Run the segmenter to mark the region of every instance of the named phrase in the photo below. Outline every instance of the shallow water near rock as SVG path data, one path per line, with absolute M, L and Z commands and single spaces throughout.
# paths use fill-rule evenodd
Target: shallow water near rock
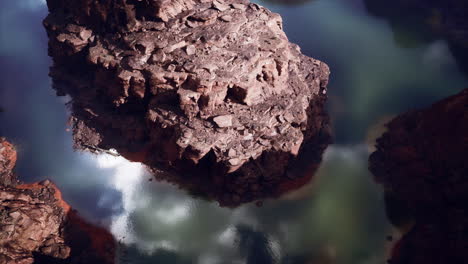
M 373 263 L 384 263 L 390 243 L 385 238 L 392 232 L 384 212 L 383 195 L 379 186 L 375 185 L 367 169 L 369 150 L 368 142 L 380 131 L 375 125 L 387 118 L 410 109 L 424 107 L 437 100 L 453 94 L 467 86 L 468 80 L 462 75 L 446 42 L 442 39 L 416 45 L 406 48 L 398 42 L 400 32 L 394 32 L 388 23 L 367 13 L 364 3 L 360 0 L 317 0 L 295 5 L 284 5 L 277 1 L 255 1 L 283 16 L 285 31 L 291 41 L 300 45 L 303 53 L 329 64 L 332 72 L 329 88 L 329 112 L 333 121 L 335 144 L 327 150 L 321 167 L 310 184 L 277 200 L 266 200 L 262 207 L 247 204 L 236 209 L 220 208 L 216 203 L 195 198 L 171 185 L 153 181 L 143 166 L 108 154 L 96 155 L 73 151 L 71 133 L 67 131 L 67 117 L 66 100 L 55 96 L 48 76 L 50 60 L 47 54 L 47 38 L 41 22 L 48 12 L 43 0 L 1 1 L 0 6 L 0 66 L 1 72 L 0 105 L 4 111 L 0 115 L 0 132 L 17 146 L 19 158 L 17 171 L 23 181 L 32 182 L 50 178 L 59 186 L 65 199 L 87 219 L 108 228 L 121 242 L 118 263 Z

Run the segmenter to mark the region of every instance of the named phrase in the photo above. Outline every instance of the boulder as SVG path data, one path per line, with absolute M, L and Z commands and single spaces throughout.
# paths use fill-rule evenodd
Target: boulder
M 412 229 L 400 242 L 391 263 L 467 263 L 468 259 L 466 238 L 468 218 L 468 214 L 466 205 L 468 201 L 468 168 L 467 164 L 468 150 L 468 88 L 460 93 L 436 103 L 427 109 L 411 111 L 398 116 L 387 125 L 388 130 L 377 142 L 377 151 L 370 156 L 370 170 L 374 175 L 377 182 L 383 185 L 387 193 L 391 194 L 391 204 L 398 200 L 399 208 L 404 208 L 401 212 L 410 216 L 414 225 Z M 398 219 L 398 215 L 390 215 L 390 219 Z M 389 212 L 397 212 L 398 208 L 393 208 Z
M 15 185 L 17 182 L 16 176 L 13 172 L 16 162 L 17 158 L 17 154 L 14 146 L 5 139 L 0 137 L 0 186 L 6 186 Z
M 178 1 L 149 0 L 143 1 L 60 1 L 48 0 L 50 13 L 44 22 L 49 36 L 49 50 L 54 62 L 50 72 L 58 95 L 69 95 L 75 144 L 76 148 L 100 151 L 114 149 L 128 159 L 142 162 L 155 172 L 156 177 L 177 183 L 224 205 L 233 205 L 279 195 L 280 186 L 303 176 L 288 169 L 298 167 L 295 163 L 308 147 L 308 162 L 315 171 L 322 153 L 330 141 L 329 120 L 324 110 L 329 72 L 328 66 L 324 63 L 301 54 L 299 47 L 289 42 L 283 30 L 281 17 L 258 5 L 241 0 L 231 1 L 182 0 Z
M 5 264 L 59 264 L 74 263 L 78 264 L 93 263 L 101 263 L 110 264 L 114 263 L 115 253 L 115 242 L 113 236 L 105 229 L 89 224 L 78 215 L 63 199 L 60 191 L 49 179 L 39 183 L 27 184 L 20 184 L 14 177 L 12 181 L 2 181 L 0 185 L 0 263 Z M 2 180 L 11 178 L 12 172 L 16 159 L 16 152 L 13 146 L 4 139 L 0 139 L 0 175 Z

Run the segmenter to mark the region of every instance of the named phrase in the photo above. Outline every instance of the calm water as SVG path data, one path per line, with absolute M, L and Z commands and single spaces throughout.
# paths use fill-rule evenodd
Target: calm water
M 332 68 L 332 78 L 329 87 L 329 109 L 334 125 L 335 143 L 327 151 L 321 168 L 311 184 L 278 200 L 266 202 L 262 209 L 248 204 L 235 210 L 220 208 L 215 204 L 192 198 L 183 191 L 164 183 L 149 182 L 150 177 L 141 165 L 110 156 L 73 152 L 71 135 L 66 126 L 68 113 L 64 104 L 66 99 L 55 97 L 48 75 L 47 37 L 41 23 L 47 12 L 44 0 L 18 0 L 14 1 L 0 1 L 0 105 L 6 111 L 0 115 L 0 134 L 7 137 L 17 145 L 20 158 L 17 171 L 24 181 L 38 181 L 49 177 L 61 188 L 67 201 L 89 220 L 108 228 L 122 243 L 119 259 L 121 263 L 198 263 L 202 264 L 241 263 L 302 263 L 325 264 L 329 263 L 358 264 L 385 263 L 385 255 L 389 245 L 385 238 L 392 232 L 385 216 L 381 189 L 373 183 L 367 168 L 370 138 L 379 131 L 372 128 L 386 118 L 409 109 L 426 106 L 439 99 L 455 93 L 468 85 L 468 81 L 460 72 L 445 40 L 438 40 L 406 48 L 397 41 L 399 32 L 394 32 L 385 20 L 378 19 L 368 14 L 362 0 L 318 0 L 299 5 L 285 5 L 264 1 L 255 1 L 283 15 L 286 31 L 291 41 L 299 44 L 305 54 L 327 62 Z

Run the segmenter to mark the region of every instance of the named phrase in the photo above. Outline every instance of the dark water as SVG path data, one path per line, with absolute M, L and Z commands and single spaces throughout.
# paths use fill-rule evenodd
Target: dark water
M 368 14 L 362 0 L 317 0 L 298 5 L 286 5 L 276 1 L 255 1 L 283 15 L 286 31 L 291 41 L 299 44 L 305 54 L 327 62 L 333 71 L 329 89 L 329 111 L 332 117 L 336 144 L 328 148 L 321 168 L 311 184 L 278 200 L 265 202 L 262 208 L 246 205 L 234 210 L 219 208 L 216 204 L 192 198 L 183 191 L 164 183 L 148 182 L 149 177 L 141 165 L 108 155 L 96 155 L 73 152 L 71 135 L 67 130 L 66 99 L 55 97 L 48 75 L 47 37 L 41 23 L 47 12 L 44 0 L 0 1 L 0 106 L 6 111 L 0 114 L 0 134 L 15 142 L 20 156 L 17 171 L 22 180 L 29 182 L 50 178 L 62 189 L 65 199 L 87 219 L 108 228 L 122 242 L 121 263 L 198 263 L 202 264 L 241 263 L 318 263 L 369 264 L 385 262 L 389 244 L 385 237 L 392 232 L 385 215 L 381 189 L 373 183 L 366 166 L 372 140 L 381 131 L 374 128 L 382 120 L 409 109 L 423 107 L 439 99 L 455 93 L 468 85 L 468 80 L 460 72 L 445 40 L 434 40 L 409 47 L 401 44 L 402 34 L 408 37 L 407 33 L 392 29 L 386 21 Z

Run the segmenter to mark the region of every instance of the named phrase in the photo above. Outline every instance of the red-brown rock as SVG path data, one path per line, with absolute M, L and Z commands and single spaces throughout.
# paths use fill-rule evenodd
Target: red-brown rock
M 13 169 L 15 166 L 17 158 L 17 154 L 15 149 L 13 145 L 12 145 L 3 138 L 0 137 L 0 186 L 5 185 L 7 186 L 16 184 L 16 178 L 14 172 L 13 174 Z
M 468 88 L 460 93 L 436 103 L 427 109 L 413 111 L 400 115 L 388 124 L 388 130 L 377 142 L 377 151 L 370 156 L 370 169 L 379 183 L 383 184 L 387 191 L 399 201 L 400 207 L 405 208 L 404 213 L 409 213 L 414 219 L 415 226 L 400 242 L 391 263 L 417 264 L 468 263 L 468 244 L 466 236 L 467 232 L 468 214 L 467 208 L 468 196 Z M 393 220 L 399 218 L 392 215 Z
M 78 216 L 62 198 L 61 193 L 53 183 L 47 180 L 40 183 L 16 185 L 16 180 L 6 184 L 0 185 L 0 264 L 34 264 L 97 263 L 113 264 L 115 255 L 115 242 L 111 234 L 104 229 L 91 225 Z M 16 152 L 11 144 L 1 139 L 2 150 L 0 152 L 0 158 L 2 162 L 2 175 L 13 175 L 11 171 L 16 160 Z
M 298 156 L 303 156 L 307 147 L 309 161 L 318 164 L 323 151 L 330 142 L 329 121 L 324 109 L 329 72 L 328 66 L 320 61 L 302 55 L 298 46 L 290 43 L 282 29 L 281 17 L 260 6 L 243 0 L 227 1 L 190 0 L 168 1 L 159 0 L 143 1 L 49 1 L 50 14 L 44 23 L 48 32 L 50 53 L 55 63 L 50 72 L 59 95 L 70 95 L 74 136 L 77 148 L 100 151 L 114 149 L 125 157 L 143 162 L 153 169 L 158 178 L 176 182 L 194 192 L 219 201 L 223 205 L 235 205 L 278 195 L 283 191 L 278 187 L 303 176 L 290 171 L 297 166 Z

